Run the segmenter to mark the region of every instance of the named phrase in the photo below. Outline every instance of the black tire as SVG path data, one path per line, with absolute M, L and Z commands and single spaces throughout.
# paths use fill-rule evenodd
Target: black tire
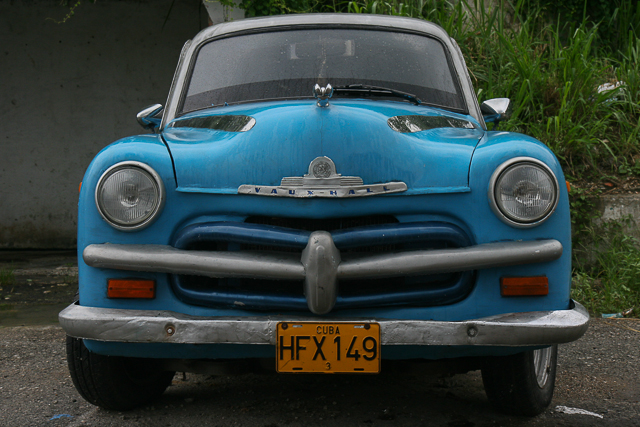
M 175 372 L 161 370 L 153 359 L 145 359 L 121 357 L 105 356 L 90 352 L 85 346 L 82 340 L 67 336 L 66 346 L 68 366 L 74 384 L 77 390 L 84 399 L 95 405 L 109 410 L 126 411 L 149 403 L 159 397 L 170 384 Z
M 514 415 L 535 416 L 541 413 L 550 405 L 554 392 L 557 361 L 557 345 L 538 350 L 529 351 L 509 356 L 488 358 L 484 361 L 482 369 L 482 377 L 487 397 L 494 408 L 501 412 Z

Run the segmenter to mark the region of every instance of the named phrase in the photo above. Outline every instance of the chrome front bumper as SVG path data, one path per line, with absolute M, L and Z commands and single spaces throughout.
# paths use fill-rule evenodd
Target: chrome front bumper
M 83 252 L 83 258 L 86 264 L 92 267 L 132 271 L 197 275 L 213 277 L 297 280 L 302 280 L 308 309 L 315 314 L 328 314 L 337 302 L 339 280 L 360 279 L 374 279 L 403 276 L 460 272 L 491 268 L 549 262 L 560 258 L 563 251 L 562 244 L 556 240 L 497 242 L 465 247 L 434 250 L 423 250 L 369 255 L 352 259 L 344 259 L 331 234 L 324 231 L 317 231 L 310 234 L 307 245 L 301 253 L 277 253 L 242 251 L 238 252 L 183 250 L 164 245 L 93 244 L 86 247 Z
M 581 337 L 587 329 L 589 314 L 581 304 L 572 301 L 570 309 L 566 310 L 513 313 L 457 322 L 413 320 L 301 317 L 279 316 L 243 317 L 204 317 L 190 316 L 169 311 L 133 310 L 86 307 L 75 304 L 69 306 L 59 314 L 59 322 L 67 334 L 74 337 L 100 341 L 138 343 L 215 344 L 239 344 L 276 345 L 276 323 L 281 322 L 301 322 L 306 321 L 323 322 L 356 321 L 375 322 L 380 324 L 382 345 L 495 346 L 533 346 L 559 344 L 573 341 Z

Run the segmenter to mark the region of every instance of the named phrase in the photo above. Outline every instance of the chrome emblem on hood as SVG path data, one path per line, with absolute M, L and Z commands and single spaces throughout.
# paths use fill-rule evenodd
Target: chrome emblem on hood
M 310 167 L 310 172 L 313 172 L 314 177 L 319 178 L 327 178 L 334 174 L 335 174 L 335 168 L 332 161 L 328 158 L 324 159 L 320 158 L 321 159 L 317 159 L 317 163 L 314 159 L 315 164 L 312 163 Z
M 241 185 L 238 189 L 238 194 L 245 194 L 284 197 L 308 198 L 312 197 L 339 198 L 368 196 L 406 191 L 408 186 L 403 182 L 393 182 L 378 184 L 364 185 L 362 178 L 354 176 L 343 176 L 337 173 L 334 162 L 329 157 L 318 157 L 310 163 L 308 173 L 301 177 L 283 177 L 279 186 Z
M 318 157 L 311 162 L 308 169 L 308 173 L 301 177 L 286 177 L 282 179 L 281 186 L 293 186 L 297 187 L 306 186 L 315 187 L 338 186 L 353 186 L 362 185 L 363 181 L 360 177 L 348 176 L 344 177 L 336 172 L 336 168 L 334 163 L 329 157 Z

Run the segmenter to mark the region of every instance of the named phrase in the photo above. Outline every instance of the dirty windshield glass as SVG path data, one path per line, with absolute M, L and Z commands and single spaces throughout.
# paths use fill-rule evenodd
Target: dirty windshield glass
M 199 50 L 182 108 L 181 113 L 213 106 L 259 100 L 308 98 L 312 96 L 313 86 L 331 84 L 334 88 L 356 84 L 378 86 L 413 94 L 425 104 L 461 111 L 466 110 L 442 44 L 437 40 L 419 35 L 395 32 L 357 29 L 307 29 L 301 30 L 268 32 L 226 38 L 210 42 Z M 342 93 L 335 92 L 334 97 L 364 97 L 347 91 Z M 404 102 L 396 97 L 391 99 Z

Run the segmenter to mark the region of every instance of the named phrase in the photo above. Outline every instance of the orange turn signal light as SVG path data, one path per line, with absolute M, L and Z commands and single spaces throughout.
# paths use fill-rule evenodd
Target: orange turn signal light
M 501 296 L 539 296 L 548 295 L 549 289 L 547 276 L 536 276 L 534 277 L 505 277 L 501 278 Z
M 142 298 L 151 299 L 155 297 L 155 280 L 130 279 L 108 279 L 108 298 Z

